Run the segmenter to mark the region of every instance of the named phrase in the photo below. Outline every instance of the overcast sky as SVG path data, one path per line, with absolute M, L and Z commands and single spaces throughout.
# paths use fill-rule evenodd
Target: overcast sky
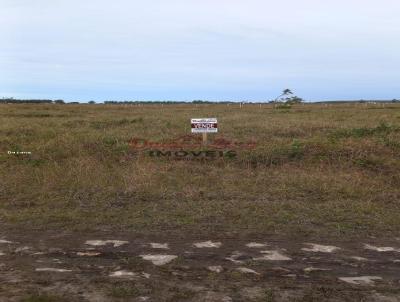
M 0 0 L 0 97 L 33 98 L 61 98 L 67 100 L 190 100 L 197 99 L 220 100 L 268 100 L 275 97 L 285 88 L 290 88 L 299 96 L 308 100 L 347 99 L 385 99 L 400 98 L 400 0 L 394 0 L 145 0 Z

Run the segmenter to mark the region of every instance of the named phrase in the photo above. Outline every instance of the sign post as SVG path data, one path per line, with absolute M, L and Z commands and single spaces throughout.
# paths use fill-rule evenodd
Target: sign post
M 202 142 L 204 146 L 207 145 L 208 140 L 207 139 L 207 134 L 210 133 L 217 133 L 218 131 L 218 123 L 216 118 L 198 118 L 194 119 L 191 119 L 191 132 L 194 133 L 202 133 Z
M 203 134 L 202 132 L 202 136 L 203 140 L 202 138 L 203 145 L 207 145 L 208 141 L 207 143 L 207 134 L 205 131 Z

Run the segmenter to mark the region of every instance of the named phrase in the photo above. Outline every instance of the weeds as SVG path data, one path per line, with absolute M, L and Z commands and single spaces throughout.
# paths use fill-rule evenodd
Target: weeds
M 117 120 L 99 121 L 95 121 L 90 123 L 90 126 L 96 129 L 103 129 L 109 127 L 116 127 L 133 124 L 137 123 L 141 123 L 143 122 L 143 118 L 133 119 L 129 119 L 125 118 L 123 119 Z
M 0 218 L 3 224 L 18 228 L 46 228 L 85 229 L 110 228 L 139 231 L 172 230 L 199 232 L 245 232 L 289 232 L 293 234 L 347 234 L 377 234 L 400 231 L 400 177 L 400 137 L 398 111 L 390 109 L 372 110 L 335 105 L 327 109 L 318 105 L 291 106 L 290 114 L 277 114 L 272 105 L 263 108 L 247 106 L 241 109 L 220 105 L 191 107 L 182 105 L 129 107 L 117 106 L 75 106 L 73 112 L 66 106 L 31 105 L 1 105 L 0 110 L 6 122 L 0 124 Z M 168 160 L 133 154 L 128 145 L 133 136 L 155 141 L 168 141 L 177 137 L 190 136 L 190 117 L 217 116 L 220 123 L 220 133 L 208 137 L 211 141 L 223 138 L 238 142 L 257 141 L 253 150 L 238 150 L 236 158 L 227 160 L 185 161 Z M 20 115 L 36 116 L 45 113 L 60 118 L 28 119 Z M 30 151 L 33 155 L 21 156 L 9 155 L 7 151 Z
M 60 297 L 51 295 L 43 294 L 34 294 L 22 299 L 21 302 L 66 302 L 69 301 L 65 299 Z
M 117 285 L 113 287 L 110 292 L 109 295 L 116 298 L 123 298 L 136 297 L 140 295 L 141 293 L 141 291 L 133 285 Z
M 194 297 L 196 293 L 195 291 L 189 289 L 174 287 L 173 287 L 168 290 L 173 294 L 171 296 L 167 298 L 167 301 L 170 302 L 184 301 L 188 301 Z
M 365 127 L 359 128 L 345 129 L 337 130 L 332 134 L 332 138 L 336 139 L 351 138 L 361 138 L 373 136 L 375 135 L 383 137 L 393 132 L 397 132 L 400 131 L 400 127 L 390 125 L 384 122 L 380 122 L 378 126 L 370 128 Z

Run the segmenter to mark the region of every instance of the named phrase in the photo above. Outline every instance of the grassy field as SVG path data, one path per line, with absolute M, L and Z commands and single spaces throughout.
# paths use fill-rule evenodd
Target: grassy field
M 371 235 L 386 236 L 400 231 L 400 106 L 392 104 L 299 105 L 290 109 L 276 109 L 269 105 L 246 105 L 241 109 L 236 105 L 146 105 L 142 106 L 98 105 L 5 105 L 0 105 L 0 216 L 2 227 L 19 229 L 118 230 L 145 232 L 164 230 L 184 232 L 272 233 L 298 235 Z M 211 140 L 221 138 L 242 142 L 256 141 L 256 148 L 252 150 L 237 150 L 237 158 L 202 161 L 153 158 L 144 154 L 136 154 L 128 144 L 129 140 L 136 137 L 160 142 L 191 133 L 189 119 L 197 117 L 217 117 L 220 129 L 218 134 L 209 136 Z M 10 155 L 7 151 L 28 151 L 31 155 Z

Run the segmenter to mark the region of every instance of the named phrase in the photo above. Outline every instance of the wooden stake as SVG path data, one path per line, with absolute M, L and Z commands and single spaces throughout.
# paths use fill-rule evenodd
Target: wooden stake
M 207 144 L 207 133 L 202 133 L 202 138 L 203 146 L 206 146 Z

